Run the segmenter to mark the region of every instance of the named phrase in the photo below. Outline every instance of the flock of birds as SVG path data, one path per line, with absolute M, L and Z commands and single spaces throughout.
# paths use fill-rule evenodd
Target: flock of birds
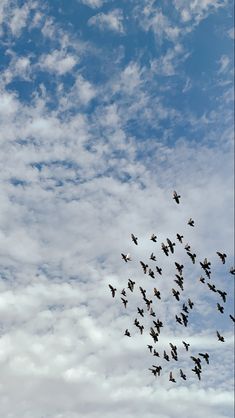
M 172 360 L 178 362 L 178 347 L 170 342 L 169 344 L 170 350 L 170 354 L 165 351 L 160 355 L 157 346 L 161 331 L 164 325 L 162 321 L 156 317 L 156 313 L 153 308 L 153 298 L 161 300 L 161 291 L 155 287 L 153 289 L 153 295 L 148 298 L 146 294 L 148 292 L 143 287 L 139 286 L 139 290 L 143 300 L 146 305 L 146 310 L 137 306 L 137 311 L 139 318 L 135 318 L 134 322 L 134 326 L 138 328 L 141 335 L 144 333 L 144 325 L 140 323 L 140 318 L 144 318 L 147 314 L 151 318 L 152 323 L 149 330 L 149 334 L 154 342 L 147 345 L 149 352 L 155 357 L 161 358 L 168 362 Z M 211 262 L 206 258 L 199 263 L 203 271 L 203 275 L 199 280 L 202 284 L 206 284 L 210 291 L 218 294 L 223 302 L 226 303 L 227 293 L 223 290 L 217 289 L 215 284 L 211 283 Z M 176 272 L 174 281 L 177 286 L 172 287 L 172 295 L 179 303 L 181 294 L 184 290 L 184 276 L 183 278 L 184 265 L 175 261 Z M 194 306 L 194 302 L 189 297 L 187 303 L 183 303 L 179 315 L 175 315 L 175 322 L 181 326 L 187 327 L 190 313 Z M 202 366 L 202 360 L 209 365 L 209 354 L 201 352 L 196 356 L 190 356 L 193 363 L 192 371 L 196 374 L 199 380 L 201 380 Z M 149 276 L 154 280 L 158 275 L 162 277 L 162 268 L 157 265 L 153 268 L 149 267 L 148 263 L 141 260 L 140 264 L 144 274 Z M 121 301 L 126 309 L 128 302 L 127 292 L 133 292 L 136 284 L 134 280 L 128 279 L 127 288 L 123 288 L 120 293 Z M 176 243 L 167 238 L 165 243 L 161 243 L 161 248 L 166 257 L 172 254 L 174 254 Z M 196 263 L 196 255 L 191 249 L 191 245 L 187 244 L 183 247 L 192 263 Z M 162 365 L 153 365 L 149 369 L 154 376 L 160 376 L 162 369 Z M 227 256 L 225 253 L 217 251 L 217 254 L 223 264 L 225 265 Z M 130 253 L 126 254 L 122 253 L 121 256 L 125 264 L 131 261 Z M 226 338 L 216 329 L 217 341 L 224 342 Z M 179 205 L 181 196 L 174 190 L 173 199 Z M 221 303 L 217 302 L 217 309 L 219 313 L 224 314 L 224 307 Z M 109 285 L 113 299 L 118 291 L 115 287 L 110 284 Z M 176 233 L 176 240 L 183 246 L 183 235 Z M 188 353 L 190 345 L 187 341 L 182 341 L 182 346 Z M 138 247 L 138 237 L 131 233 L 131 238 L 134 244 Z M 169 372 L 169 381 L 176 384 L 176 379 L 173 375 L 172 371 Z M 183 380 L 187 380 L 187 376 L 180 367 L 179 375 Z M 152 262 L 156 262 L 157 258 L 152 251 L 149 258 Z M 195 222 L 191 217 L 188 221 L 188 226 L 195 227 Z M 157 236 L 152 233 L 150 240 L 157 243 Z M 124 336 L 131 337 L 129 329 L 125 329 Z M 235 268 L 231 266 L 230 273 L 235 276 Z M 231 321 L 235 322 L 234 316 L 230 314 Z

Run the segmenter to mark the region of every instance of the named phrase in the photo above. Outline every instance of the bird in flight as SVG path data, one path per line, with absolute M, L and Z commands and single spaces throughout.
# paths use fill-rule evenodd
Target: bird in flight
M 222 306 L 218 303 L 217 304 L 217 308 L 219 312 L 223 314 L 224 312 L 224 307 Z
M 178 205 L 180 203 L 179 199 L 181 198 L 180 194 L 179 196 L 175 190 L 173 193 L 173 198 Z
M 141 308 L 137 307 L 138 312 L 143 318 L 144 316 L 144 309 L 139 309 Z
M 174 249 L 175 243 L 174 243 L 168 238 L 167 237 L 168 248 L 170 249 L 171 253 L 174 253 Z
M 157 236 L 154 234 L 152 234 L 150 238 L 150 240 L 154 241 L 152 242 L 157 242 Z
M 129 330 L 127 329 L 126 328 L 125 333 L 124 335 L 130 337 L 131 336 Z
M 217 252 L 217 254 L 220 258 L 223 264 L 225 264 L 225 260 L 227 256 L 225 253 L 222 253 L 217 251 L 216 254 Z
M 138 245 L 138 241 L 137 243 L 138 238 L 133 234 L 131 234 L 132 241 L 136 244 L 134 245 Z
M 150 277 L 155 278 L 154 272 L 150 267 L 148 273 L 148 274 Z
M 231 321 L 235 322 L 235 317 L 230 314 L 229 317 L 233 320 Z
M 182 341 L 182 342 L 185 347 L 185 348 L 187 352 L 190 346 L 190 344 L 185 342 L 186 341 Z
M 156 256 L 152 253 L 151 252 L 150 259 L 150 260 L 155 261 L 156 261 Z
M 121 255 L 124 261 L 127 262 L 131 260 L 130 254 L 126 254 L 126 255 L 122 253 L 121 254 Z
M 201 369 L 199 369 L 196 365 L 193 370 L 192 368 L 193 373 L 194 371 L 198 377 L 199 380 L 201 380 Z
M 172 371 L 170 371 L 169 377 L 169 381 L 176 383 L 176 381 L 174 377 L 173 376 Z
M 116 293 L 117 289 L 113 287 L 113 286 L 109 284 L 109 287 L 111 291 L 112 295 L 113 298 L 115 295 L 115 291 Z
M 195 264 L 196 254 L 194 253 L 193 255 L 191 252 L 187 251 L 188 256 L 191 258 L 193 264 Z
M 186 380 L 186 376 L 183 372 L 181 368 L 180 371 L 180 377 L 184 380 Z
M 191 300 L 192 299 L 188 298 L 188 304 L 191 310 L 193 308 L 194 304 Z
M 156 265 L 156 269 L 159 275 L 162 275 L 162 268 L 160 268 L 157 266 Z
M 152 352 L 153 346 L 151 345 L 146 346 L 149 348 L 150 352 L 151 354 Z
M 180 299 L 180 293 L 177 289 L 177 292 L 173 287 L 172 289 L 172 293 L 173 295 L 176 299 L 178 302 Z
M 161 243 L 161 247 L 166 256 L 170 255 L 169 254 L 169 251 L 168 246 L 167 246 L 163 243 Z
M 176 269 L 177 269 L 180 275 L 182 275 L 183 270 L 184 266 L 185 265 L 180 265 L 179 263 L 175 262 Z
M 217 289 L 217 294 L 218 292 L 221 297 L 224 303 L 226 302 L 226 298 L 227 294 L 225 291 L 220 291 L 222 290 Z
M 222 337 L 221 334 L 217 331 L 216 331 L 218 339 L 218 341 L 225 342 L 223 335 Z
M 123 303 L 125 308 L 126 308 L 128 302 L 129 301 L 121 297 L 121 299 Z
M 188 221 L 188 225 L 192 226 L 193 228 L 194 226 L 194 221 L 191 217 Z
M 154 288 L 154 295 L 160 300 L 161 299 L 161 295 L 159 290 L 156 288 Z
M 176 236 L 179 242 L 181 243 L 184 241 L 182 241 L 184 236 L 177 233 Z
M 207 353 L 199 353 L 199 355 L 203 357 L 205 360 L 208 365 L 209 363 L 209 354 Z
M 134 289 L 135 282 L 130 279 L 128 281 L 128 288 L 129 288 L 132 293 Z
M 146 264 L 142 261 L 140 261 L 140 263 L 143 269 L 145 275 L 147 273 L 148 265 Z
M 235 267 L 231 267 L 230 269 L 230 273 L 233 275 L 235 275 Z

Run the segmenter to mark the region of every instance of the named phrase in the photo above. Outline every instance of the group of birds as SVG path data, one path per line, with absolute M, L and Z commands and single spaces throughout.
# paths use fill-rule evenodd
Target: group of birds
M 156 313 L 153 308 L 153 299 L 162 299 L 160 290 L 154 287 L 152 296 L 147 297 L 147 291 L 143 287 L 139 286 L 139 290 L 143 300 L 146 305 L 146 311 L 137 305 L 137 314 L 143 319 L 147 314 L 152 318 L 152 323 L 149 329 L 149 334 L 153 341 L 154 346 L 150 344 L 147 346 L 151 354 L 155 357 L 161 358 L 167 362 L 171 360 L 178 361 L 178 350 L 177 346 L 170 343 L 170 354 L 164 350 L 161 356 L 156 347 L 159 339 L 163 323 L 159 318 L 156 318 Z M 225 304 L 227 293 L 224 291 L 216 288 L 215 284 L 211 283 L 211 262 L 206 258 L 199 262 L 204 274 L 199 279 L 200 283 L 207 284 L 209 290 L 219 295 Z M 184 265 L 178 262 L 174 263 L 176 269 L 174 282 L 178 285 L 172 288 L 172 295 L 177 302 L 181 301 L 181 296 L 184 289 L 184 279 L 183 275 Z M 189 320 L 189 315 L 194 306 L 194 302 L 188 297 L 187 302 L 183 302 L 180 313 L 175 315 L 175 319 L 176 323 L 187 328 Z M 209 365 L 209 355 L 206 351 L 205 353 L 198 353 L 198 356 L 190 356 L 194 366 L 191 370 L 196 374 L 199 380 L 201 380 L 202 366 L 202 359 Z M 163 270 L 161 266 L 156 265 L 154 269 L 148 265 L 150 263 L 140 260 L 140 265 L 144 274 L 149 276 L 153 279 L 162 275 Z M 121 300 L 125 308 L 127 308 L 128 300 L 127 295 L 127 291 L 134 292 L 136 282 L 129 278 L 127 285 L 127 289 L 123 288 L 121 291 Z M 175 252 L 176 243 L 167 238 L 165 243 L 161 242 L 161 248 L 164 254 L 168 257 Z M 191 246 L 187 243 L 184 248 L 192 263 L 195 264 L 197 255 L 191 250 Z M 161 376 L 162 365 L 153 365 L 149 369 L 154 376 Z M 133 325 L 138 328 L 141 335 L 144 333 L 144 325 L 140 323 L 139 319 L 135 318 Z M 225 264 L 227 255 L 225 253 L 217 251 L 217 254 L 223 264 Z M 131 255 L 122 253 L 121 256 L 125 263 L 132 261 Z M 173 199 L 179 205 L 181 196 L 174 190 Z M 118 289 L 110 284 L 109 285 L 113 299 Z M 224 314 L 224 307 L 217 301 L 217 309 L 219 313 Z M 184 380 L 188 379 L 183 370 L 179 368 L 179 376 Z M 134 244 L 138 247 L 138 238 L 132 232 L 131 237 Z M 169 372 L 169 381 L 176 384 L 176 379 L 173 375 L 172 371 Z M 176 239 L 183 245 L 183 235 L 176 233 Z M 216 330 L 218 341 L 224 342 L 225 338 Z M 152 251 L 149 258 L 153 263 L 158 260 Z M 195 222 L 191 217 L 188 221 L 188 226 L 195 227 Z M 189 350 L 190 344 L 182 340 L 185 351 Z M 157 243 L 157 236 L 152 233 L 150 240 Z M 125 329 L 124 336 L 131 337 L 129 329 Z M 235 276 L 235 268 L 231 267 L 230 273 Z M 231 321 L 235 322 L 234 316 L 230 314 Z

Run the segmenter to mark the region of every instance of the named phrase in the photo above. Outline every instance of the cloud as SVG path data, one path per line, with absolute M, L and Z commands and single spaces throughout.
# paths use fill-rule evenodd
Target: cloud
M 79 2 L 92 8 L 97 8 L 101 7 L 104 3 L 105 0 L 78 0 Z
M 75 56 L 62 50 L 56 50 L 49 54 L 43 55 L 42 54 L 39 64 L 41 68 L 42 69 L 47 71 L 51 73 L 56 73 L 59 75 L 63 75 L 68 72 L 69 72 L 73 69 L 77 62 L 77 60 Z
M 229 29 L 227 33 L 230 38 L 233 39 L 235 38 L 235 28 L 230 28 L 232 29 Z
M 220 67 L 218 71 L 219 75 L 221 73 L 227 72 L 226 71 L 230 63 L 230 60 L 228 56 L 224 55 L 222 55 L 219 61 L 219 62 Z
M 99 29 L 104 30 L 109 30 L 120 33 L 124 33 L 123 18 L 123 13 L 121 9 L 115 9 L 106 14 L 104 13 L 100 13 L 91 17 L 88 21 L 88 25 L 93 26 L 93 25 L 98 27 Z

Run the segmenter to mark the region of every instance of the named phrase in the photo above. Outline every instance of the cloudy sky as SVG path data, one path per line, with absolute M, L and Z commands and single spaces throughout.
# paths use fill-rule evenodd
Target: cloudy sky
M 233 311 L 234 280 L 228 269 L 234 264 L 233 127 L 233 52 L 234 32 L 232 0 L 1 0 L 0 5 L 0 353 L 0 415 L 5 418 L 176 418 L 183 417 L 233 418 L 233 324 L 229 316 Z M 148 332 L 152 322 L 139 291 L 140 285 L 146 289 L 158 318 L 165 324 L 156 347 L 161 357 L 153 357 L 146 346 L 153 341 Z M 178 241 L 173 255 L 165 257 L 160 246 L 168 237 L 175 241 L 177 232 L 181 233 L 197 255 L 194 266 Z M 202 271 L 199 264 L 206 256 L 212 263 L 211 283 L 228 294 L 226 303 L 199 280 Z M 183 262 L 185 287 L 179 303 L 172 296 L 171 289 L 175 286 L 175 261 Z M 153 279 L 143 275 L 139 261 L 144 260 L 154 269 L 156 264 L 148 259 L 153 250 L 164 274 Z M 210 354 L 210 365 L 204 362 L 201 383 L 192 371 L 193 363 L 190 357 L 206 351 Z M 175 316 L 190 296 L 194 303 L 187 328 L 175 323 Z M 163 350 L 169 352 L 169 342 L 178 345 L 179 362 L 166 362 L 162 357 Z M 129 277 L 136 282 L 134 292 L 127 290 L 128 306 L 124 309 L 119 292 L 126 287 Z M 154 364 L 162 366 L 162 375 L 156 379 L 148 369 Z M 145 328 L 142 337 L 133 322 L 137 316 Z M 172 198 L 173 189 L 180 193 L 182 202 L 178 206 Z M 227 253 L 226 265 L 222 265 L 215 251 Z M 121 252 L 131 254 L 132 261 L 125 263 L 121 258 Z M 153 286 L 161 290 L 161 302 L 153 296 Z M 108 283 L 117 288 L 116 298 L 112 298 Z M 179 375 L 179 367 L 185 371 L 188 380 L 183 381 Z M 144 319 L 137 315 L 137 306 L 145 309 Z M 225 337 L 224 344 L 217 340 L 216 329 Z M 223 316 L 216 308 L 217 301 L 225 307 Z M 138 236 L 138 247 L 131 240 L 131 232 Z M 194 229 L 186 224 L 191 216 L 195 221 Z M 158 235 L 157 244 L 149 240 L 152 233 Z M 181 340 L 191 343 L 187 354 Z M 173 372 L 176 383 L 169 382 L 169 371 Z M 123 335 L 126 327 L 131 332 L 131 339 Z

